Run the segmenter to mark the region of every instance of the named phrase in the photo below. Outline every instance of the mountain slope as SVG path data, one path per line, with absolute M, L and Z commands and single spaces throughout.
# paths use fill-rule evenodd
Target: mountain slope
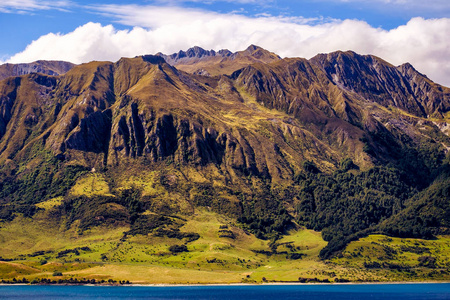
M 388 219 L 402 218 L 407 213 L 414 213 L 415 197 L 432 187 L 433 181 L 445 175 L 450 139 L 447 134 L 450 93 L 448 88 L 435 84 L 408 65 L 396 67 L 374 56 L 362 56 L 352 52 L 339 52 L 317 56 L 310 60 L 295 58 L 283 59 L 259 47 L 251 46 L 246 50 L 233 54 L 226 51 L 213 52 L 197 48 L 165 58 L 175 66 L 167 63 L 163 55 L 123 58 L 117 62 L 93 62 L 76 66 L 61 76 L 34 74 L 8 78 L 0 82 L 0 161 L 3 166 L 0 173 L 0 218 L 11 221 L 19 213 L 31 218 L 40 208 L 40 203 L 55 203 L 47 217 L 63 228 L 78 228 L 80 233 L 101 224 L 127 225 L 132 234 L 157 234 L 162 230 L 176 231 L 175 222 L 166 216 L 176 215 L 183 220 L 191 216 L 202 206 L 234 219 L 259 238 L 276 240 L 291 228 L 302 226 L 319 230 L 329 243 L 321 254 L 326 258 L 341 250 L 349 241 L 372 232 L 395 232 L 393 222 L 382 222 Z M 437 221 L 421 225 L 426 238 L 448 226 L 446 211 L 437 209 L 433 212 Z M 210 66 L 209 77 L 193 71 Z M 402 231 L 414 237 L 415 225 Z M 194 74 L 182 71 L 183 65 Z M 436 200 L 430 206 L 442 205 Z
M 433 117 L 442 118 L 445 113 L 449 111 L 450 107 L 448 89 L 435 84 L 426 77 L 418 72 L 408 63 L 395 67 L 379 58 L 372 56 L 360 56 L 352 52 L 337 52 L 326 55 L 318 55 L 310 60 L 315 64 L 319 65 L 327 74 L 332 81 L 344 89 L 352 91 L 364 97 L 365 99 L 379 103 L 386 107 L 391 106 L 399 108 L 416 116 L 425 117 Z
M 62 61 L 46 61 L 41 60 L 31 63 L 12 64 L 8 63 L 0 65 L 0 80 L 4 79 L 8 77 L 24 75 L 32 73 L 39 73 L 56 76 L 61 75 L 65 73 L 71 69 L 75 65 L 71 63 Z

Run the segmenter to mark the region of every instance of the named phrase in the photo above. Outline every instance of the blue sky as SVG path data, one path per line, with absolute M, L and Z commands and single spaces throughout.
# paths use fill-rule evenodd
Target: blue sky
M 377 55 L 396 65 L 409 62 L 436 82 L 450 86 L 450 1 L 446 0 L 268 0 L 176 0 L 132 1 L 110 0 L 87 1 L 83 0 L 0 0 L 0 62 L 28 62 L 40 59 L 65 60 L 80 63 L 95 60 L 116 60 L 123 56 L 132 56 L 155 53 L 160 51 L 168 54 L 197 45 L 207 49 L 219 50 L 225 48 L 235 51 L 244 49 L 251 44 L 257 44 L 284 57 L 311 57 L 318 53 L 325 53 L 338 50 L 352 50 L 361 54 L 372 54 Z

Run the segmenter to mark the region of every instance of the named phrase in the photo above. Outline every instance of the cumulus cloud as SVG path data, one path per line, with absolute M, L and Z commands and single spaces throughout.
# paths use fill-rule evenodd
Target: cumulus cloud
M 53 9 L 64 10 L 71 5 L 71 2 L 63 0 L 59 1 L 48 1 L 26 0 L 2 0 L 0 3 L 0 12 L 7 13 L 16 13 L 16 12 L 20 13 L 29 12 L 37 10 L 46 10 Z
M 129 5 L 125 6 L 110 5 L 91 8 L 115 18 L 119 23 L 134 27 L 129 30 L 117 30 L 111 25 L 103 26 L 97 23 L 88 23 L 67 34 L 50 33 L 32 42 L 24 51 L 13 56 L 9 61 L 14 63 L 34 61 L 40 59 L 66 60 L 76 63 L 87 62 L 93 60 L 106 60 L 115 61 L 119 58 L 161 52 L 169 54 L 197 45 L 206 49 L 228 49 L 232 51 L 243 50 L 251 44 L 255 44 L 274 52 L 283 57 L 302 57 L 309 58 L 319 53 L 326 53 L 338 50 L 352 50 L 358 53 L 376 55 L 396 65 L 409 62 L 436 82 L 450 86 L 450 42 L 448 38 L 450 31 L 450 18 L 433 19 L 413 18 L 407 24 L 388 31 L 380 28 L 374 28 L 365 22 L 356 20 L 330 20 L 323 22 L 298 18 L 291 18 L 267 16 L 251 17 L 233 14 L 223 14 L 195 9 L 188 9 L 176 7 L 138 6 Z

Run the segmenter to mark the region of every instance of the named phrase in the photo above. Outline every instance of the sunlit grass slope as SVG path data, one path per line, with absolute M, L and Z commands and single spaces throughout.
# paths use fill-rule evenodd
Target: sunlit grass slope
M 275 241 L 261 240 L 241 228 L 231 219 L 204 209 L 196 211 L 179 230 L 183 232 L 194 232 L 200 234 L 196 241 L 158 236 L 155 232 L 146 235 L 138 234 L 124 237 L 129 227 L 95 227 L 80 234 L 74 227 L 66 231 L 44 221 L 45 211 L 38 214 L 33 221 L 19 217 L 0 228 L 0 255 L 3 260 L 0 264 L 1 279 L 26 278 L 29 282 L 38 278 L 63 279 L 69 278 L 126 281 L 137 283 L 241 283 L 317 281 L 342 281 L 449 280 L 450 240 L 447 236 L 435 240 L 401 239 L 375 235 L 351 243 L 340 256 L 329 261 L 321 261 L 318 257 L 320 250 L 327 244 L 322 239 L 320 233 L 305 229 L 295 230 Z M 174 252 L 170 250 L 173 245 L 187 245 L 187 252 Z M 56 272 L 61 272 L 63 276 L 52 276 Z

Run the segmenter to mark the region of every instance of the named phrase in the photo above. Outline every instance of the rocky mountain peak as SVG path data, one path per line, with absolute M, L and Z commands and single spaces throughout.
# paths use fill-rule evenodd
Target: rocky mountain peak
M 450 98 L 438 92 L 439 88 L 432 93 L 431 82 L 428 78 L 417 71 L 408 63 L 396 67 L 380 58 L 372 55 L 360 55 L 351 51 L 343 52 L 339 51 L 328 54 L 320 54 L 312 58 L 310 62 L 320 67 L 327 75 L 330 80 L 342 89 L 362 95 L 364 99 L 378 103 L 384 106 L 394 106 L 416 115 L 425 117 L 431 115 L 436 114 L 440 115 L 450 110 Z
M 251 45 L 246 50 L 234 52 L 224 49 L 216 51 L 212 50 L 206 50 L 200 47 L 196 46 L 185 51 L 180 51 L 176 53 L 169 55 L 158 53 L 156 55 L 164 58 L 166 62 L 178 69 L 194 74 L 202 74 L 206 76 L 224 75 L 230 75 L 235 71 L 252 63 L 260 62 L 263 63 L 270 63 L 281 59 L 279 56 L 256 45 Z
M 217 53 L 213 50 L 208 51 L 200 47 L 196 46 L 195 47 L 188 49 L 186 52 L 187 57 L 196 57 L 200 58 L 206 56 L 215 56 L 216 54 Z
M 237 52 L 234 55 L 236 56 L 251 57 L 261 62 L 268 63 L 277 60 L 281 59 L 281 57 L 274 53 L 260 47 L 252 44 L 246 50 Z
M 185 64 L 195 63 L 202 59 L 219 56 L 220 57 L 224 57 L 230 55 L 231 52 L 227 50 L 222 50 L 217 52 L 213 50 L 206 50 L 198 46 L 195 46 L 185 51 L 181 50 L 179 52 L 168 55 L 161 53 L 157 53 L 156 56 L 159 56 L 165 59 L 168 63 L 172 65 Z

